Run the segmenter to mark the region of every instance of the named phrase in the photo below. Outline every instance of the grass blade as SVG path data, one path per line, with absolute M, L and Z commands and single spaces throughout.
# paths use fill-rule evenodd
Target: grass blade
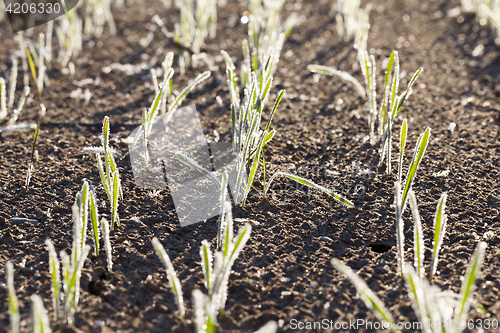
M 43 303 L 41 297 L 37 295 L 31 295 L 32 305 L 32 333 L 49 333 L 51 332 L 49 319 L 47 313 L 47 312 L 43 306 Z
M 425 269 L 423 264 L 424 258 L 425 247 L 424 242 L 424 237 L 417 204 L 416 197 L 412 189 L 409 192 L 409 203 L 411 208 L 414 221 L 414 265 L 417 271 L 418 278 L 423 278 L 425 275 Z
M 270 188 L 270 186 L 274 179 L 281 176 L 286 177 L 306 186 L 313 188 L 327 194 L 331 196 L 342 204 L 348 207 L 354 207 L 354 204 L 350 201 L 342 196 L 326 188 L 316 184 L 313 182 L 304 178 L 287 173 L 283 172 L 276 172 L 271 178 L 267 184 L 264 195 L 265 196 Z
M 112 273 L 112 265 L 113 267 L 112 258 L 112 249 L 110 241 L 110 229 L 109 222 L 104 217 L 101 221 L 101 224 L 104 241 L 104 247 L 106 252 L 107 264 L 107 268 L 108 272 Z
M 10 328 L 11 333 L 19 333 L 20 327 L 20 316 L 18 300 L 15 292 L 14 283 L 14 267 L 12 262 L 8 261 L 6 265 L 7 286 L 8 292 L 9 306 Z
M 441 247 L 446 229 L 447 216 L 445 213 L 447 194 L 443 193 L 437 205 L 435 217 L 434 222 L 434 233 L 433 244 L 431 265 L 430 280 L 431 282 L 435 275 L 437 268 L 439 251 Z
M 425 290 L 422 284 L 424 282 L 419 275 L 411 266 L 405 266 L 405 278 L 408 294 L 412 302 L 413 308 L 420 322 L 424 323 L 422 326 L 423 332 L 427 333 L 431 333 L 429 325 L 424 324 L 430 321 L 427 314 L 428 306 L 426 306 Z
M 407 133 L 407 121 L 405 118 L 404 120 L 401 127 L 400 140 L 400 150 L 399 163 L 398 176 L 399 182 L 401 182 L 402 176 L 402 170 L 404 151 L 406 143 Z
M 183 163 L 191 167 L 192 167 L 201 173 L 207 176 L 219 187 L 221 187 L 221 181 L 215 177 L 213 173 L 208 170 L 200 165 L 192 158 L 185 153 L 180 151 L 177 151 L 175 155 L 178 160 Z
M 7 104 L 6 87 L 6 83 L 4 78 L 0 78 L 0 122 L 8 116 L 7 109 Z
M 60 304 L 60 297 L 61 299 L 60 290 L 60 269 L 59 260 L 57 254 L 53 245 L 50 239 L 47 239 L 45 243 L 47 245 L 49 253 L 49 272 L 51 276 L 51 282 L 52 280 L 51 288 L 52 292 L 53 304 L 54 319 L 56 322 L 59 318 Z
M 314 65 L 307 65 L 307 69 L 314 73 L 340 77 L 344 81 L 351 83 L 354 87 L 360 96 L 365 100 L 367 96 L 363 87 L 358 80 L 348 73 L 343 71 L 340 71 L 334 68 L 326 66 Z
M 483 262 L 486 249 L 487 245 L 485 242 L 479 242 L 474 253 L 467 269 L 467 272 L 464 279 L 462 283 L 460 295 L 460 305 L 458 317 L 459 322 L 466 319 L 469 310 L 469 306 L 471 302 L 471 297 L 475 289 L 475 281 L 480 271 Z
M 404 268 L 405 264 L 404 259 L 404 222 L 402 218 L 401 195 L 401 186 L 399 182 L 395 182 L 395 196 L 396 218 L 396 228 L 397 250 L 397 260 L 398 272 L 402 280 L 404 277 Z
M 276 111 L 281 101 L 284 96 L 286 91 L 283 89 L 278 93 L 278 97 L 277 97 L 272 111 L 270 116 L 265 130 L 267 131 L 265 132 L 269 132 L 270 128 L 271 122 Z
M 196 87 L 199 84 L 210 77 L 211 76 L 211 72 L 210 71 L 206 71 L 201 74 L 198 75 L 193 82 L 189 84 L 186 88 L 183 89 L 171 104 L 169 107 L 168 113 L 173 113 L 176 109 L 182 102 L 190 91 Z
M 412 92 L 412 87 L 414 83 L 423 70 L 422 66 L 421 68 L 416 71 L 410 81 L 406 90 L 399 98 L 398 102 L 397 109 L 393 117 L 394 120 L 398 115 L 404 103 L 409 96 Z
M 112 191 L 112 219 L 111 224 L 112 226 L 116 223 L 118 227 L 121 227 L 118 214 L 118 207 L 119 185 L 119 175 L 117 171 L 112 174 L 111 179 L 113 184 Z
M 210 244 L 205 240 L 202 241 L 202 245 L 200 248 L 200 253 L 202 270 L 205 278 L 204 284 L 207 290 L 208 294 L 211 294 L 212 279 L 213 267 L 213 262 L 212 264 L 213 257 L 210 248 Z
M 428 126 L 424 133 L 419 136 L 415 150 L 414 156 L 407 174 L 406 183 L 404 189 L 402 201 L 402 212 L 404 212 L 408 195 L 408 193 L 412 186 L 414 178 L 415 178 L 417 169 L 424 155 L 426 148 L 428 144 L 431 130 Z
M 99 221 L 98 204 L 97 195 L 96 195 L 94 187 L 92 186 L 90 190 L 90 213 L 93 232 L 94 239 L 95 253 L 96 256 L 99 256 Z
M 225 223 L 224 212 L 225 214 L 225 206 L 227 191 L 227 182 L 228 176 L 227 171 L 224 171 L 221 182 L 221 186 L 220 207 L 220 211 L 218 223 L 217 246 L 217 250 L 221 250 L 220 249 L 222 245 L 222 239 L 224 231 Z
M 170 286 L 174 294 L 179 310 L 179 314 L 182 322 L 184 322 L 185 318 L 185 311 L 182 290 L 182 288 L 179 280 L 173 266 L 167 253 L 161 244 L 155 236 L 152 241 L 153 246 L 160 260 L 165 266 Z
M 355 287 L 365 304 L 379 320 L 382 320 L 392 324 L 392 332 L 400 332 L 396 328 L 395 322 L 392 316 L 381 300 L 373 293 L 364 281 L 348 267 L 336 258 L 333 258 L 331 261 L 333 266 L 341 273 L 345 275 L 351 282 Z

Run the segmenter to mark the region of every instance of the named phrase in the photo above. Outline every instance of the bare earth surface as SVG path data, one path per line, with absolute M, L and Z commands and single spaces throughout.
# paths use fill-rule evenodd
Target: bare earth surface
M 84 48 L 77 61 L 75 79 L 55 68 L 47 72 L 51 83 L 42 94 L 48 111 L 40 132 L 35 170 L 29 190 L 24 185 L 33 132 L 0 137 L 0 265 L 2 272 L 0 294 L 0 332 L 8 331 L 8 312 L 3 270 L 8 259 L 15 263 L 15 282 L 25 327 L 29 322 L 30 295 L 38 293 L 52 315 L 46 239 L 51 238 L 57 250 L 70 250 L 72 239 L 71 206 L 84 178 L 97 185 L 99 181 L 95 157 L 81 153 L 85 146 L 98 145 L 103 117 L 111 117 L 111 145 L 123 155 L 119 162 L 125 197 L 119 208 L 123 226 L 112 233 L 114 272 L 107 273 L 104 251 L 98 258 L 91 254 L 83 269 L 81 299 L 74 326 L 66 332 L 194 332 L 192 321 L 181 324 L 164 269 L 154 251 L 150 240 L 157 236 L 170 255 L 184 289 L 188 320 L 193 318 L 191 291 L 197 288 L 205 292 L 198 249 L 204 238 L 215 244 L 216 218 L 181 229 L 168 189 L 154 196 L 134 184 L 125 138 L 139 125 L 142 108 L 150 105 L 154 95 L 148 68 L 132 75 L 119 71 L 103 72 L 102 68 L 113 63 L 149 64 L 159 68 L 167 51 L 174 50 L 158 30 L 151 45 L 142 50 L 138 42 L 145 34 L 155 13 L 168 20 L 179 12 L 163 8 L 158 1 L 136 0 L 134 5 L 113 11 L 119 32 L 84 43 Z M 286 88 L 286 96 L 271 125 L 279 132 L 264 152 L 269 176 L 277 171 L 291 171 L 338 191 L 355 203 L 355 208 L 347 209 L 324 195 L 297 188 L 295 184 L 280 179 L 269 200 L 261 201 L 262 179 L 256 183 L 246 208 L 233 207 L 236 230 L 243 226 L 242 218 L 254 220 L 251 238 L 233 267 L 226 310 L 218 325 L 221 332 L 253 332 L 270 320 L 280 321 L 280 331 L 291 331 L 290 320 L 317 321 L 327 318 L 338 322 L 359 319 L 375 321 L 349 282 L 331 266 L 330 259 L 335 256 L 355 270 L 388 306 L 397 321 L 417 321 L 404 286 L 397 275 L 393 196 L 396 173 L 386 176 L 383 169 L 377 169 L 378 147 L 362 140 L 368 132 L 366 103 L 338 78 L 321 77 L 317 83 L 306 67 L 312 63 L 337 67 L 362 80 L 352 43 L 339 40 L 327 1 L 301 1 L 287 5 L 283 17 L 295 10 L 304 19 L 285 44 L 275 79 L 272 101 L 280 89 Z M 371 29 L 368 47 L 376 57 L 379 73 L 383 74 L 382 63 L 394 48 L 399 50 L 403 79 L 401 91 L 415 70 L 425 68 L 396 124 L 396 134 L 404 117 L 408 119 L 409 135 L 404 170 L 405 174 L 418 136 L 428 126 L 432 128 L 431 140 L 413 186 L 417 196 L 427 245 L 425 264 L 429 267 L 433 215 L 441 193 L 448 192 L 448 226 L 435 283 L 445 290 L 459 291 L 462 277 L 477 242 L 489 231 L 493 231 L 474 298 L 486 308 L 488 314 L 471 313 L 471 318 L 500 319 L 499 281 L 500 139 L 500 59 L 494 33 L 480 27 L 472 16 L 464 16 L 463 24 L 446 14 L 460 2 L 377 1 L 370 16 Z M 229 99 L 220 49 L 225 49 L 239 64 L 242 59 L 241 44 L 248 28 L 239 21 L 246 8 L 242 3 L 231 1 L 219 10 L 218 38 L 206 41 L 205 49 L 218 67 L 219 84 L 212 77 L 190 95 L 183 105 L 196 104 L 207 137 L 230 134 Z M 9 71 L 11 52 L 18 49 L 6 21 L 0 24 L 0 71 Z M 75 81 L 100 78 L 96 85 L 84 85 L 93 93 L 89 105 L 68 95 L 78 88 Z M 413 262 L 413 220 L 408 209 L 405 213 L 406 260 Z M 189 68 L 183 78 L 176 67 L 174 86 L 179 90 L 206 68 Z M 34 101 L 22 112 L 19 122 L 36 122 L 37 108 Z M 484 44 L 484 53 L 476 58 L 471 53 L 477 45 Z M 22 83 L 19 79 L 15 99 L 21 95 Z M 225 101 L 221 108 L 214 99 L 218 95 Z M 451 122 L 457 123 L 453 132 L 448 129 Z M 99 186 L 99 197 L 105 198 L 104 190 Z M 20 222 L 12 217 L 35 219 Z M 394 162 L 399 149 L 393 148 Z M 448 169 L 449 175 L 437 175 Z

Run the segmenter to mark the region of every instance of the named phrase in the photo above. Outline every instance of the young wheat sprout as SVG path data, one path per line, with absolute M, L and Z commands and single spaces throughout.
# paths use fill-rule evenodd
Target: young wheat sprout
M 101 136 L 101 141 L 104 157 L 104 167 L 102 163 L 101 152 L 96 152 L 97 163 L 102 185 L 104 188 L 110 203 L 111 215 L 111 231 L 116 223 L 119 228 L 120 226 L 120 222 L 118 214 L 118 208 L 119 200 L 123 200 L 123 195 L 120 177 L 118 169 L 109 145 L 109 118 L 107 115 L 104 119 L 103 128 L 103 132 Z
M 379 320 L 384 321 L 391 324 L 392 332 L 400 332 L 396 327 L 395 321 L 391 314 L 384 304 L 370 289 L 364 281 L 355 273 L 348 267 L 336 258 L 331 259 L 332 264 L 338 271 L 346 276 L 356 288 L 362 299 L 365 304 Z
M 424 237 L 417 204 L 416 197 L 412 189 L 409 192 L 409 201 L 414 221 L 414 264 L 417 274 L 419 278 L 423 278 L 425 275 L 425 269 L 423 265 L 425 248 L 424 241 Z
M 395 182 L 395 195 L 396 217 L 396 228 L 397 250 L 397 260 L 398 272 L 400 276 L 402 280 L 404 276 L 404 268 L 405 264 L 404 259 L 404 222 L 402 218 L 401 195 L 401 186 L 399 182 Z
M 112 273 L 112 268 L 113 264 L 112 259 L 112 249 L 110 241 L 110 228 L 107 219 L 104 218 L 101 220 L 102 232 L 104 240 L 104 245 L 106 253 L 107 264 L 107 268 L 108 272 Z
M 152 239 L 152 243 L 157 255 L 165 266 L 170 287 L 172 289 L 178 308 L 181 321 L 184 322 L 185 320 L 185 310 L 183 296 L 182 291 L 182 287 L 176 273 L 174 268 L 167 253 L 161 244 L 156 237 Z
M 51 332 L 49 319 L 46 311 L 43 305 L 41 297 L 37 295 L 31 295 L 32 305 L 32 328 L 31 332 L 36 333 L 49 333 Z
M 8 261 L 6 265 L 7 288 L 8 294 L 9 306 L 10 328 L 11 333 L 19 333 L 20 327 L 20 317 L 19 306 L 14 286 L 14 267 L 12 262 Z
M 430 280 L 432 283 L 432 280 L 435 275 L 437 268 L 439 251 L 441 247 L 444 237 L 446 231 L 447 215 L 445 214 L 446 202 L 447 195 L 443 192 L 437 206 L 436 211 L 434 222 L 434 237 L 433 242 L 432 256 L 430 276 Z

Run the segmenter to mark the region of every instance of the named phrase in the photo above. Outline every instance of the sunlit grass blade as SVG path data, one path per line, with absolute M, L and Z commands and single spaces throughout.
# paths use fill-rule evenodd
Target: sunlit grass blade
M 265 135 L 263 135 L 257 145 L 256 149 L 257 149 L 252 163 L 248 177 L 248 181 L 246 187 L 242 202 L 242 207 L 244 208 L 246 200 L 251 189 L 255 178 L 258 166 L 260 162 L 260 158 L 264 141 Z
M 348 73 L 343 71 L 340 71 L 334 68 L 326 66 L 314 65 L 308 65 L 307 67 L 311 72 L 315 73 L 340 77 L 344 81 L 351 83 L 355 88 L 358 93 L 362 98 L 366 99 L 367 96 L 365 90 L 358 80 Z
M 405 92 L 399 97 L 398 102 L 397 108 L 392 118 L 395 119 L 398 115 L 404 103 L 409 96 L 412 92 L 412 87 L 416 80 L 423 70 L 421 66 L 414 74 L 408 85 L 408 86 Z
M 104 241 L 104 248 L 106 252 L 107 264 L 107 268 L 108 272 L 112 273 L 112 268 L 113 264 L 112 259 L 112 249 L 110 241 L 110 229 L 109 222 L 104 217 L 101 221 L 102 232 Z
M 284 96 L 286 91 L 284 89 L 279 92 L 275 102 L 274 105 L 273 109 L 271 113 L 265 130 L 267 131 L 265 132 L 269 132 L 270 128 L 271 122 L 276 111 L 281 101 Z
M 200 253 L 202 270 L 205 278 L 204 284 L 207 290 L 208 294 L 211 294 L 213 268 L 213 264 L 212 261 L 213 257 L 210 248 L 210 244 L 205 240 L 203 240 L 200 249 Z
M 214 282 L 212 299 L 216 310 L 224 310 L 225 304 L 227 297 L 229 277 L 231 272 L 232 266 L 248 240 L 251 234 L 251 225 L 246 223 L 239 231 L 234 240 L 230 240 L 231 244 L 230 251 L 227 256 L 224 256 L 223 261 L 222 269 Z
M 185 310 L 181 285 L 173 266 L 167 253 L 161 244 L 155 236 L 152 241 L 153 246 L 160 260 L 165 266 L 170 286 L 174 294 L 175 298 L 179 311 L 179 315 L 183 323 L 185 319 Z
M 397 254 L 397 260 L 398 272 L 402 280 L 404 277 L 404 268 L 405 264 L 404 257 L 404 222 L 402 218 L 401 195 L 401 186 L 399 182 L 395 182 L 395 196 L 396 218 L 395 224 L 396 226 Z
M 405 118 L 404 120 L 401 127 L 400 140 L 400 150 L 399 159 L 398 172 L 398 176 L 399 182 L 401 182 L 402 176 L 402 169 L 405 148 L 407 135 L 407 121 Z
M 194 81 L 190 83 L 187 87 L 183 89 L 170 105 L 169 108 L 168 113 L 173 113 L 176 109 L 182 102 L 190 91 L 196 87 L 199 84 L 211 76 L 211 72 L 209 71 L 205 71 L 205 72 L 197 76 Z
M 94 239 L 95 253 L 96 256 L 99 256 L 99 231 L 100 227 L 99 224 L 98 201 L 97 196 L 95 192 L 95 190 L 93 186 L 91 186 L 90 193 L 90 214 L 93 232 Z
M 199 172 L 207 176 L 219 187 L 221 187 L 221 181 L 211 172 L 197 163 L 194 159 L 187 155 L 186 153 L 178 151 L 175 155 L 178 160 L 183 163 L 195 169 Z
M 53 245 L 50 239 L 47 239 L 45 243 L 47 245 L 49 253 L 49 272 L 51 276 L 51 285 L 53 304 L 54 319 L 56 322 L 59 318 L 61 293 L 60 286 L 60 269 L 59 260 L 57 254 Z
M 11 333 L 19 333 L 20 327 L 20 314 L 18 300 L 15 292 L 14 283 L 14 267 L 12 262 L 8 261 L 6 265 L 7 290 L 8 294 L 9 307 L 10 329 Z
M 332 197 L 339 202 L 348 207 L 354 207 L 354 204 L 350 201 L 342 196 L 322 186 L 318 185 L 311 181 L 301 177 L 287 173 L 283 172 L 276 172 L 270 179 L 266 186 L 264 193 L 266 195 L 274 179 L 278 177 L 286 177 L 299 183 L 304 185 L 315 189 L 328 195 Z
M 434 232 L 432 254 L 431 266 L 430 277 L 431 282 L 435 274 L 437 269 L 439 253 L 444 237 L 446 229 L 447 217 L 445 213 L 447 194 L 443 193 L 437 205 L 435 217 L 434 222 Z
M 102 184 L 110 202 L 111 204 L 112 199 L 110 189 L 109 181 L 107 177 L 106 173 L 104 170 L 100 153 L 97 153 L 96 156 L 98 168 Z
M 409 190 L 409 202 L 412 212 L 414 223 L 414 265 L 419 278 L 424 278 L 425 274 L 425 269 L 423 264 L 425 248 L 424 247 L 424 237 L 417 203 L 415 194 L 414 194 L 413 190 Z
M 336 258 L 333 258 L 331 261 L 333 266 L 341 273 L 345 275 L 351 282 L 356 288 L 366 306 L 367 306 L 378 319 L 392 324 L 391 326 L 393 332 L 400 332 L 397 330 L 395 322 L 391 314 L 384 304 L 370 289 L 364 281 L 348 267 Z
M 112 185 L 112 220 L 111 222 L 112 226 L 116 223 L 118 227 L 120 227 L 120 223 L 118 215 L 118 208 L 119 186 L 119 176 L 118 172 L 114 172 L 111 177 Z
M 418 167 L 424 155 L 427 146 L 429 142 L 429 138 L 431 133 L 431 128 L 427 127 L 424 133 L 420 135 L 415 148 L 415 152 L 410 166 L 408 172 L 404 189 L 403 193 L 402 204 L 402 211 L 404 212 L 408 195 L 408 193 L 412 186 L 416 173 Z
M 485 242 L 479 242 L 474 253 L 467 269 L 467 272 L 464 279 L 462 283 L 460 295 L 460 303 L 458 315 L 458 321 L 460 322 L 467 319 L 467 315 L 468 313 L 472 295 L 475 289 L 475 282 L 478 276 L 483 262 L 486 249 L 487 245 Z
M 423 285 L 421 284 L 426 282 L 422 281 L 422 277 L 410 266 L 405 266 L 405 275 L 406 287 L 409 296 L 412 302 L 413 307 L 414 311 L 421 323 L 425 323 L 422 326 L 423 332 L 428 333 L 432 332 L 429 326 L 425 324 L 429 319 L 427 313 L 429 306 L 426 302 L 425 295 L 425 290 Z
M 4 78 L 0 78 L 0 121 L 1 121 L 6 118 L 8 114 L 7 111 L 7 104 L 6 87 L 6 83 Z
M 224 219 L 225 211 L 225 205 L 227 193 L 227 184 L 228 176 L 227 171 L 224 171 L 221 181 L 220 207 L 220 210 L 218 222 L 217 247 L 217 250 L 221 250 L 220 249 L 222 245 L 222 239 L 224 231 L 225 223 L 225 217 Z
M 49 319 L 46 311 L 43 304 L 41 297 L 37 295 L 31 295 L 32 305 L 32 328 L 31 333 L 49 333 L 51 332 Z
M 386 72 L 384 88 L 384 92 L 382 104 L 380 109 L 379 118 L 379 136 L 382 136 L 388 117 L 388 113 L 387 106 L 389 95 L 390 88 L 390 84 L 389 84 L 395 57 L 395 52 L 398 52 L 394 50 L 391 54 L 387 67 Z

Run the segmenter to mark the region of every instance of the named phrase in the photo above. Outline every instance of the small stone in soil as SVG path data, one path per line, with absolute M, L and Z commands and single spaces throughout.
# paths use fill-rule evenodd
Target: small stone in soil
M 25 218 L 16 217 L 12 217 L 10 220 L 12 223 L 20 225 L 20 224 L 29 223 L 36 226 L 40 224 L 40 223 L 38 220 Z

